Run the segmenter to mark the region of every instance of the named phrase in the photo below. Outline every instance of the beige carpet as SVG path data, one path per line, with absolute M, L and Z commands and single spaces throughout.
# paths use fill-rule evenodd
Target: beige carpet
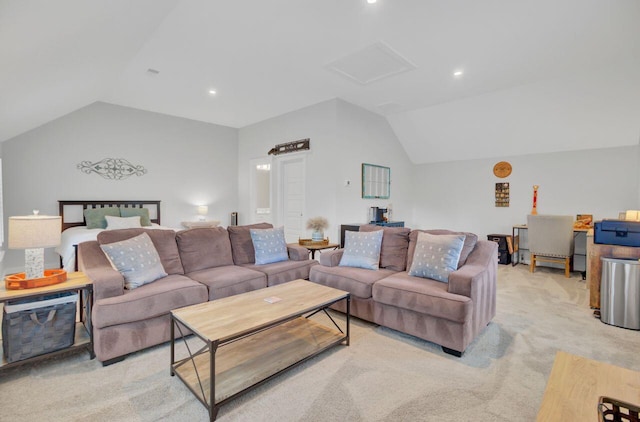
M 339 346 L 223 406 L 217 418 L 221 421 L 528 421 L 535 419 L 556 351 L 561 350 L 640 371 L 640 332 L 605 325 L 593 317 L 588 307 L 588 289 L 578 275 L 566 280 L 560 270 L 539 270 L 532 276 L 524 265 L 499 267 L 497 316 L 460 359 L 444 354 L 438 346 L 397 332 L 357 320 L 352 325 L 351 347 Z M 79 354 L 20 368 L 0 374 L 0 421 L 207 421 L 208 414 L 177 377 L 169 376 L 169 346 L 163 345 L 128 357 L 125 361 L 106 367 Z

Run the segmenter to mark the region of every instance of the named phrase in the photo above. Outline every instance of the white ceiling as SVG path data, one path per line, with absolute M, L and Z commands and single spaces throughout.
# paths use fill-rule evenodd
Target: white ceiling
M 366 0 L 64 0 L 0 0 L 0 142 L 94 102 L 101 101 L 238 128 L 329 99 L 340 98 L 386 116 L 411 159 L 416 163 L 472 158 L 638 143 L 640 125 L 640 0 L 380 0 L 371 6 Z M 330 63 L 379 44 L 401 56 L 410 65 L 400 73 L 363 85 L 329 68 Z M 543 127 L 552 127 L 557 135 L 546 143 L 530 141 L 547 136 Z M 604 129 L 621 126 L 613 142 Z M 463 78 L 452 77 L 454 69 L 464 69 Z M 577 132 L 569 128 L 589 122 Z M 521 123 L 503 125 L 504 119 Z M 604 132 L 595 137 L 594 127 Z M 591 117 L 605 115 L 601 122 Z M 150 75 L 148 68 L 160 71 Z

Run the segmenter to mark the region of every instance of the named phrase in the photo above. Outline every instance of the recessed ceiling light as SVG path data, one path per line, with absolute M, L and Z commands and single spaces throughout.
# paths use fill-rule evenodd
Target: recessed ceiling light
M 373 4 L 376 3 L 377 0 L 367 0 L 368 5 L 369 4 Z
M 214 95 L 216 94 L 216 90 L 210 89 L 208 92 L 209 94 Z
M 454 70 L 453 76 L 456 77 L 461 77 L 463 74 L 464 73 L 463 70 L 456 70 L 455 72 Z

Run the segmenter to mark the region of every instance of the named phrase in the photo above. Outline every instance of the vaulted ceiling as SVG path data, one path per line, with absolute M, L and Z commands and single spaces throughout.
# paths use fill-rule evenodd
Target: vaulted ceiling
M 101 101 L 238 128 L 332 98 L 340 98 L 387 117 L 405 150 L 416 163 L 611 146 L 637 144 L 640 134 L 640 0 L 379 0 L 373 5 L 364 0 L 0 0 L 0 142 L 94 102 Z M 465 72 L 459 77 L 452 76 L 457 69 Z

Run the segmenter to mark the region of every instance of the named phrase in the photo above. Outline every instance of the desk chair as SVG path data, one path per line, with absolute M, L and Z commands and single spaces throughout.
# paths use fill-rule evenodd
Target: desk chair
M 551 215 L 527 215 L 527 221 L 528 237 L 530 256 L 530 272 L 534 272 L 537 261 L 551 262 L 560 263 L 564 262 L 565 268 L 565 277 L 570 277 L 570 261 L 573 254 L 574 245 L 573 226 L 573 216 Z

